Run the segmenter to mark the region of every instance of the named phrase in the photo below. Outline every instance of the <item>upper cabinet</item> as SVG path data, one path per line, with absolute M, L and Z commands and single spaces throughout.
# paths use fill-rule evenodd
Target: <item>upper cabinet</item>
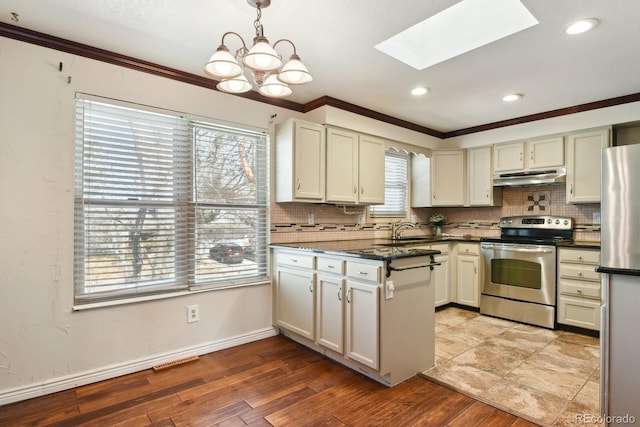
M 326 181 L 326 202 L 341 204 L 384 204 L 385 140 L 375 137 L 337 128 L 327 128 Z
M 493 187 L 493 180 L 492 155 L 492 147 L 488 146 L 484 147 L 467 149 L 468 171 L 468 184 L 469 206 L 500 206 L 502 203 L 502 187 Z
M 567 138 L 567 169 L 566 202 L 571 203 L 599 203 L 601 199 L 601 165 L 600 161 L 602 149 L 610 145 L 611 128 L 605 128 L 571 134 Z
M 275 156 L 276 160 L 276 202 L 323 202 L 325 198 L 325 126 L 299 120 L 290 119 L 276 126 Z
M 545 169 L 546 168 L 564 165 L 564 140 L 562 136 L 558 136 L 549 138 L 494 145 L 494 172 L 513 172 L 527 170 Z
M 431 206 L 464 206 L 466 193 L 466 171 L 465 150 L 435 150 L 432 152 L 431 165 Z

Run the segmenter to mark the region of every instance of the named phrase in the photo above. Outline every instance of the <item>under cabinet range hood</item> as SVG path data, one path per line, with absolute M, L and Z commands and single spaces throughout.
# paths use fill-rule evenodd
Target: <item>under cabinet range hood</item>
M 533 171 L 509 172 L 495 173 L 493 179 L 493 186 L 521 186 L 544 185 L 564 183 L 566 179 L 566 167 L 558 167 L 553 169 Z

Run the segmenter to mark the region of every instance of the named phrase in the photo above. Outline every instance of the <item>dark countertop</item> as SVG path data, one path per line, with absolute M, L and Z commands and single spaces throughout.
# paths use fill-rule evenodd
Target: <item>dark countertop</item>
M 597 241 L 570 241 L 568 242 L 560 242 L 556 245 L 559 247 L 573 248 L 592 249 L 600 249 L 601 243 Z
M 414 257 L 436 255 L 442 253 L 438 250 L 420 249 L 411 246 L 442 241 L 441 239 L 427 240 L 411 240 L 407 239 L 400 242 L 395 242 L 390 239 L 383 239 L 350 240 L 337 241 L 303 242 L 270 244 L 270 246 L 276 248 L 289 248 L 308 251 L 316 253 L 322 253 L 356 257 L 377 260 L 389 260 Z

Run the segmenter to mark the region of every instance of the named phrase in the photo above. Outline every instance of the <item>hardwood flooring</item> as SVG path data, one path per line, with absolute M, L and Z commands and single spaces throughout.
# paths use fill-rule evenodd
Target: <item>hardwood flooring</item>
M 229 426 L 383 426 L 507 426 L 522 427 L 536 425 L 419 377 L 414 377 L 395 387 L 388 388 L 282 336 L 278 336 L 201 356 L 198 361 L 159 371 L 147 370 L 94 384 L 0 407 L 0 426 Z

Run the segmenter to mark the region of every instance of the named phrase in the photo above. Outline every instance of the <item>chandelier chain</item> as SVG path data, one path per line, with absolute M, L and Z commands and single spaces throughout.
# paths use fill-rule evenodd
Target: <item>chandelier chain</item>
M 256 11 L 257 16 L 256 20 L 254 22 L 254 26 L 256 33 L 256 37 L 260 37 L 264 34 L 263 33 L 262 25 L 260 21 L 262 14 L 262 13 L 260 5 L 259 3 L 256 7 L 257 13 Z

